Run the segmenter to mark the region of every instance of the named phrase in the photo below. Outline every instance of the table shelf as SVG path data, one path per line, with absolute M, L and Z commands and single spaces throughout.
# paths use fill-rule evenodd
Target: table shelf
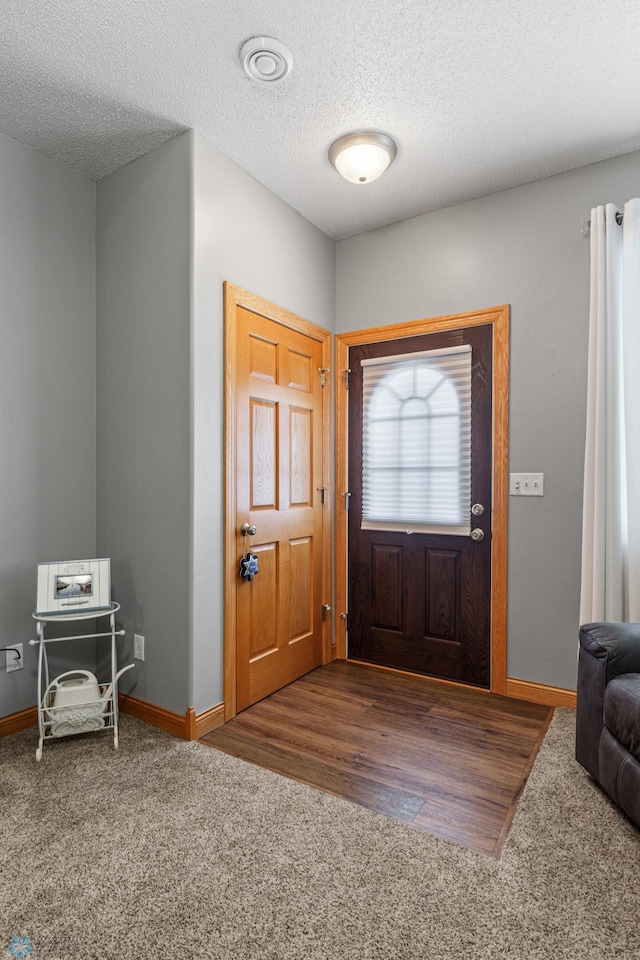
M 114 749 L 118 749 L 118 679 L 126 671 L 133 668 L 135 664 L 130 664 L 118 671 L 117 662 L 116 637 L 125 635 L 124 629 L 116 630 L 115 618 L 121 605 L 113 601 L 108 609 L 72 613 L 44 615 L 32 614 L 36 622 L 37 638 L 29 640 L 30 645 L 38 645 L 38 716 L 39 740 L 35 758 L 38 762 L 42 759 L 44 742 L 66 736 L 89 732 L 111 730 L 113 734 Z M 109 682 L 97 684 L 93 692 L 98 692 L 98 698 L 55 706 L 55 697 L 59 682 L 64 677 L 76 674 L 83 674 L 93 677 L 87 670 L 68 671 L 50 682 L 47 649 L 48 644 L 99 638 L 108 636 L 111 640 L 111 678 Z M 103 617 L 109 617 L 109 631 L 61 637 L 46 637 L 46 627 L 53 623 L 97 620 Z

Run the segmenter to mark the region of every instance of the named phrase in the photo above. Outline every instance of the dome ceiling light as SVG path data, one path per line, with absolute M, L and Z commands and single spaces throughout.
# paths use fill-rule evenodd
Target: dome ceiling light
M 341 176 L 350 182 L 358 184 L 369 183 L 379 178 L 391 164 L 397 155 L 397 145 L 391 137 L 383 133 L 372 131 L 360 131 L 345 135 L 334 141 L 329 150 L 329 160 Z
M 292 54 L 286 46 L 276 39 L 267 37 L 256 37 L 248 40 L 244 43 L 240 51 L 240 59 L 245 71 L 250 78 L 265 83 L 273 83 L 284 79 L 291 70 L 293 63 Z

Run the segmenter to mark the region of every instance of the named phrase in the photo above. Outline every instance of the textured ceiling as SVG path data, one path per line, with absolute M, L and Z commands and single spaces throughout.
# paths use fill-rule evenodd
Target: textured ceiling
M 338 238 L 640 148 L 640 71 L 638 64 L 640 3 L 631 0 L 298 0 L 2 0 L 0 43 L 0 129 L 96 180 L 187 128 L 193 128 L 326 233 Z M 361 187 L 343 182 L 327 162 L 327 148 L 338 135 L 363 126 L 387 131 L 398 141 L 398 158 L 383 179 Z M 267 87 L 246 78 L 237 55 L 244 40 L 255 35 L 274 36 L 290 46 L 294 61 L 292 73 L 282 83 Z

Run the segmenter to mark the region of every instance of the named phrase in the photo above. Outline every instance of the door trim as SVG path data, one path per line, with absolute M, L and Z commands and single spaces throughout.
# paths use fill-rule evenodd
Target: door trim
M 237 669 L 236 640 L 236 603 L 238 572 L 236 525 L 237 443 L 236 431 L 237 343 L 235 316 L 239 306 L 322 343 L 322 365 L 328 372 L 331 358 L 331 332 L 288 311 L 256 295 L 225 281 L 223 285 L 224 297 L 225 350 L 224 359 L 225 401 L 224 426 L 225 464 L 224 573 L 224 721 L 228 721 L 236 715 L 236 691 Z M 327 373 L 327 385 L 323 391 L 322 414 L 322 486 L 331 489 L 331 398 L 330 379 Z M 322 586 L 324 602 L 331 603 L 331 536 L 332 520 L 331 499 L 327 498 L 327 508 L 323 513 L 322 543 L 323 555 Z M 332 618 L 328 617 L 322 625 L 322 662 L 326 663 L 334 658 L 331 629 Z
M 335 338 L 335 494 L 334 498 L 335 524 L 335 589 L 336 657 L 346 659 L 347 653 L 345 621 L 340 615 L 348 610 L 348 557 L 347 514 L 343 493 L 348 491 L 348 409 L 345 379 L 349 348 L 356 345 L 403 338 L 482 324 L 491 324 L 493 328 L 493 371 L 492 416 L 493 447 L 492 486 L 493 507 L 491 565 L 491 692 L 504 695 L 507 691 L 507 523 L 508 501 L 508 405 L 509 349 L 509 304 L 456 315 L 448 315 L 338 334 Z

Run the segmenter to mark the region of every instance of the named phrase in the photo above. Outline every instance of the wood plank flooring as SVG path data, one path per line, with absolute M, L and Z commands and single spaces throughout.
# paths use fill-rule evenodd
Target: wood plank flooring
M 205 744 L 428 832 L 497 858 L 507 834 L 519 798 L 553 712 L 550 708 L 391 672 L 351 662 L 337 661 L 318 669 L 253 706 L 202 738 Z

